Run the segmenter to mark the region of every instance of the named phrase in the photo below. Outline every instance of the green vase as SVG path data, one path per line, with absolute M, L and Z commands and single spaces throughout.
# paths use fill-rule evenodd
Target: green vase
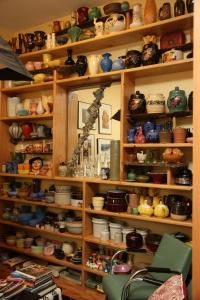
M 167 101 L 167 105 L 169 110 L 169 112 L 174 112 L 185 111 L 187 108 L 187 98 L 184 90 L 180 90 L 179 87 L 175 87 L 175 89 L 171 91 L 170 90 L 169 96 Z
M 67 33 L 68 33 L 72 42 L 75 42 L 79 40 L 80 35 L 82 31 L 78 26 L 73 26 L 69 29 L 68 29 Z
M 101 17 L 101 12 L 99 8 L 98 7 L 94 7 L 92 8 L 91 8 L 88 15 L 89 15 L 89 20 L 91 21 L 95 19 L 93 18 L 97 18 Z

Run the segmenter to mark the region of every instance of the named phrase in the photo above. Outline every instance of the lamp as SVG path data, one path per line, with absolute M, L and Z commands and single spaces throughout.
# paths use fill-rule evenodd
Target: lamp
M 24 80 L 28 81 L 33 80 L 31 75 L 26 69 L 18 57 L 13 51 L 7 42 L 1 37 L 0 38 L 0 80 L 17 80 L 21 81 Z

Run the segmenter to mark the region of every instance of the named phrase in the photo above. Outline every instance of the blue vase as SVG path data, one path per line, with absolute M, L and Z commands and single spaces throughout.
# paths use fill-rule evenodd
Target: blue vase
M 101 67 L 103 71 L 103 72 L 107 72 L 111 71 L 112 67 L 112 61 L 109 57 L 112 55 L 109 53 L 104 53 L 102 56 L 103 58 L 100 63 Z
M 134 143 L 135 132 L 135 128 L 130 128 L 132 129 L 128 129 L 128 136 L 127 134 L 128 143 Z
M 112 68 L 113 71 L 121 70 L 125 68 L 125 63 L 121 57 L 117 58 L 117 59 L 113 61 Z
M 147 144 L 148 143 L 158 143 L 159 141 L 159 131 L 157 130 L 149 130 L 145 136 Z
M 155 125 L 152 121 L 148 121 L 144 123 L 143 127 L 143 131 L 145 135 L 146 137 L 146 134 L 149 132 L 147 131 L 154 130 Z

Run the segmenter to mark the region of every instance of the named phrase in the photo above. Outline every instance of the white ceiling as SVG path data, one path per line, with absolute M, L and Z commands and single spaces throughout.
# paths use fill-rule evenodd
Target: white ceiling
M 0 25 L 1 29 L 5 29 L 7 31 L 15 32 L 41 24 L 52 20 L 57 18 L 66 16 L 71 14 L 72 10 L 82 6 L 92 7 L 102 5 L 111 2 L 110 0 L 48 0 L 0 0 Z

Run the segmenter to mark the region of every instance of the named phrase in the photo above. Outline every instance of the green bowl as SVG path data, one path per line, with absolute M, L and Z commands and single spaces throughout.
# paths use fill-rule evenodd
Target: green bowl
M 148 175 L 137 175 L 136 178 L 137 181 L 142 183 L 146 183 L 149 182 L 150 178 Z

